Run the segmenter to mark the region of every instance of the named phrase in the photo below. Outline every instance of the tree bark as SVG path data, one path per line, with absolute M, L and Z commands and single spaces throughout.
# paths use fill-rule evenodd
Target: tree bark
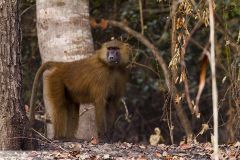
M 75 0 L 61 1 L 51 0 L 37 0 L 37 21 L 38 39 L 41 56 L 43 63 L 47 61 L 72 61 L 81 59 L 87 57 L 93 53 L 93 44 L 91 32 L 89 22 L 89 4 L 88 0 Z M 93 137 L 97 137 L 97 133 L 95 127 L 94 107 L 91 105 L 81 105 L 80 109 L 80 113 L 78 130 L 75 136 L 76 138 L 89 140 Z M 53 138 L 52 131 L 52 125 L 48 123 L 47 128 L 48 132 L 47 135 L 49 138 Z M 51 112 L 48 106 L 47 98 L 44 93 L 45 108 L 46 106 L 47 113 Z
M 25 139 L 29 133 L 29 124 L 24 110 L 22 94 L 22 84 L 21 61 L 20 46 L 21 38 L 19 20 L 19 0 L 14 0 L 8 1 L 4 0 L 0 2 L 0 136 L 0 150 L 14 150 L 23 149 L 30 148 L 30 145 L 27 146 L 28 139 Z

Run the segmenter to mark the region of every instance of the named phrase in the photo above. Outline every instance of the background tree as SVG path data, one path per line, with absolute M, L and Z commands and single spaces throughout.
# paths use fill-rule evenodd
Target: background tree
M 22 86 L 21 53 L 20 51 L 21 37 L 19 19 L 19 0 L 14 0 L 10 1 L 1 1 L 0 4 L 0 85 L 0 127 L 0 150 L 10 150 L 25 149 L 30 147 L 29 144 L 27 145 L 28 139 L 26 139 L 29 133 L 29 126 L 24 109 L 23 101 L 22 96 Z
M 81 59 L 86 57 L 93 53 L 93 44 L 92 37 L 90 29 L 89 20 L 89 4 L 88 0 L 75 0 L 67 1 L 45 0 L 37 0 L 36 6 L 37 8 L 37 26 L 39 47 L 41 55 L 42 63 L 49 61 L 72 61 Z M 76 135 L 77 138 L 86 139 L 90 140 L 92 137 L 96 137 L 95 121 L 94 116 L 94 106 L 90 105 L 82 105 L 80 108 L 79 129 Z M 52 138 L 52 125 L 48 122 L 47 129 L 48 133 L 47 134 L 49 138 Z M 44 97 L 47 113 L 51 112 L 47 106 L 48 102 L 46 97 Z

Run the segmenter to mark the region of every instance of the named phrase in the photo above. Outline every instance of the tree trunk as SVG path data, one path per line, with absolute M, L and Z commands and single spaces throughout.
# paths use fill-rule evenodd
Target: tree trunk
M 19 22 L 19 0 L 12 0 L 10 1 L 1 1 L 0 4 L 0 136 L 0 150 L 10 150 L 25 149 L 27 140 L 21 137 L 26 137 L 29 132 L 29 125 L 24 109 L 22 95 L 22 83 L 20 45 L 21 38 Z M 27 148 L 31 147 L 29 144 Z
M 50 61 L 72 61 L 81 59 L 87 57 L 93 53 L 93 44 L 91 32 L 89 22 L 89 4 L 88 0 L 70 0 L 66 1 L 46 0 L 37 0 L 37 21 L 38 39 L 41 56 L 43 62 Z M 94 107 L 90 105 L 81 106 L 80 109 L 80 113 L 78 131 L 75 136 L 76 138 L 89 140 L 93 137 L 96 137 L 97 133 L 95 127 Z M 50 139 L 53 137 L 52 132 L 52 125 L 48 123 L 47 128 L 47 135 Z M 48 114 L 50 111 L 48 105 L 47 99 L 44 95 L 45 106 Z M 82 114 L 85 110 L 86 112 Z

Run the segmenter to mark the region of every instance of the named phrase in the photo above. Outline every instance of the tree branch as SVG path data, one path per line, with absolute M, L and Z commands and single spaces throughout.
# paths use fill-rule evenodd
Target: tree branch
M 113 20 L 108 20 L 107 23 L 113 26 L 118 27 L 125 31 L 129 34 L 133 36 L 140 41 L 148 48 L 152 51 L 153 55 L 156 59 L 161 67 L 162 68 L 165 79 L 165 82 L 167 86 L 169 91 L 171 91 L 170 78 L 169 71 L 167 67 L 166 63 L 161 55 L 161 54 L 155 46 L 141 34 L 133 30 L 129 27 L 123 23 L 122 22 L 118 22 Z

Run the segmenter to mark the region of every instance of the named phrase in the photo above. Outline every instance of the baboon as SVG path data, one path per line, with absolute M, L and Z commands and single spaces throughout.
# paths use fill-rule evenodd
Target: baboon
M 41 65 L 36 74 L 33 85 L 30 103 L 30 123 L 33 124 L 34 120 L 34 99 L 39 81 L 40 78 L 45 70 L 50 70 L 45 79 L 46 81 L 45 85 L 48 103 L 49 104 L 44 104 L 51 109 L 50 115 L 50 119 L 53 124 L 54 134 L 54 139 L 57 139 L 73 137 L 78 125 L 79 109 L 80 104 L 92 103 L 95 105 L 96 123 L 98 134 L 102 135 L 112 128 L 115 118 L 117 107 L 119 105 L 121 97 L 124 95 L 128 72 L 126 68 L 127 64 L 128 64 L 131 51 L 131 47 L 126 43 L 121 42 L 117 40 L 111 40 L 111 41 L 104 43 L 100 49 L 96 51 L 92 56 L 81 60 L 70 62 L 47 62 Z

